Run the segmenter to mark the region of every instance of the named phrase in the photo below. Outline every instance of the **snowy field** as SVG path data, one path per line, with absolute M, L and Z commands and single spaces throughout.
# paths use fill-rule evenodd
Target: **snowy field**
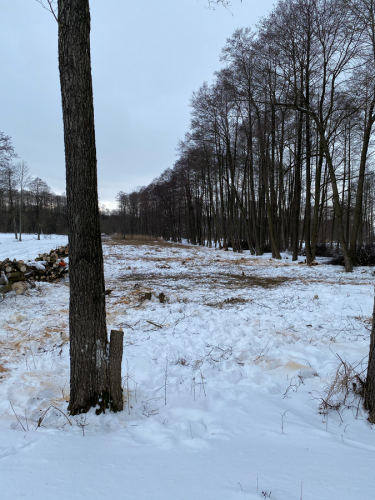
M 211 249 L 155 243 L 151 245 L 104 244 L 106 287 L 113 292 L 107 296 L 107 329 L 124 329 L 123 387 L 126 401 L 123 413 L 68 418 L 56 409 L 66 412 L 69 390 L 68 282 L 39 284 L 25 296 L 6 295 L 0 307 L 0 499 L 40 499 L 213 500 L 252 499 L 291 500 L 373 500 L 375 487 L 375 427 L 370 426 L 361 407 L 326 414 L 319 413 L 319 401 L 341 358 L 351 363 L 360 362 L 368 354 L 375 279 L 370 268 L 358 268 L 346 275 L 341 267 L 321 265 L 309 268 L 292 262 L 283 255 L 283 261 L 270 260 L 270 254 L 259 258 Z M 67 243 L 67 237 L 57 236 L 40 240 L 26 234 L 20 244 L 10 235 L 0 235 L 0 258 L 34 259 L 38 254 Z M 163 305 L 157 298 L 161 292 L 167 297 Z M 152 300 L 143 300 L 145 292 L 152 292 Z M 42 426 L 35 430 L 43 414 Z

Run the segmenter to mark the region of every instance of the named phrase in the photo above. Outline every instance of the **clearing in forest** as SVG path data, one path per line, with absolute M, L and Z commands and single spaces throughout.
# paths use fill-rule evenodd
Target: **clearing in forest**
M 108 329 L 124 329 L 123 387 L 126 407 L 123 413 L 95 416 L 94 411 L 81 417 L 65 418 L 69 391 L 69 333 L 68 329 L 69 283 L 42 283 L 22 296 L 6 296 L 0 306 L 0 427 L 3 487 L 14 491 L 21 469 L 34 475 L 33 485 L 17 485 L 17 495 L 45 492 L 45 498 L 76 498 L 71 471 L 83 469 L 85 496 L 98 499 L 106 493 L 106 483 L 114 484 L 126 473 L 127 498 L 151 498 L 155 491 L 163 491 L 162 498 L 231 499 L 243 495 L 250 499 L 261 498 L 262 492 L 272 492 L 271 499 L 282 500 L 299 499 L 302 480 L 305 499 L 328 498 L 371 498 L 373 486 L 367 476 L 375 448 L 374 434 L 359 401 L 328 414 L 319 408 L 340 358 L 352 364 L 361 362 L 364 370 L 368 353 L 374 281 L 371 268 L 356 268 L 353 274 L 345 274 L 342 268 L 323 264 L 311 268 L 291 261 L 287 254 L 278 262 L 267 255 L 259 257 L 185 245 L 144 241 L 127 244 L 112 241 L 104 243 Z M 38 242 L 38 252 L 51 249 L 51 242 Z M 106 480 L 102 482 L 101 469 L 105 468 Z M 86 458 L 82 466 L 82 452 Z

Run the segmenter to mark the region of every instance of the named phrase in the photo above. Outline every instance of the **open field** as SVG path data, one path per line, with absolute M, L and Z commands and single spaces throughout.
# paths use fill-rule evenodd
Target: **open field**
M 40 283 L 25 296 L 6 295 L 0 306 L 0 447 L 2 498 L 95 499 L 106 497 L 145 500 L 204 500 L 258 499 L 265 492 L 274 500 L 335 500 L 372 499 L 375 486 L 374 474 L 375 430 L 369 424 L 358 400 L 354 398 L 350 408 L 327 414 L 319 410 L 320 403 L 340 361 L 336 355 L 350 363 L 359 363 L 358 371 L 366 369 L 375 281 L 371 268 L 358 268 L 346 275 L 341 267 L 323 265 L 309 268 L 284 258 L 280 262 L 267 256 L 259 257 L 191 246 L 140 242 L 125 245 L 120 241 L 104 242 L 106 287 L 112 291 L 107 297 L 107 327 L 125 330 L 123 377 L 125 411 L 119 414 L 89 415 L 67 419 L 65 415 L 69 394 L 69 283 Z M 38 242 L 27 236 L 22 244 L 0 236 L 0 257 L 35 258 L 38 253 L 68 242 L 64 236 Z M 52 404 L 37 430 L 38 421 Z M 151 300 L 145 300 L 145 292 L 152 292 Z M 165 303 L 159 302 L 158 295 L 165 294 Z

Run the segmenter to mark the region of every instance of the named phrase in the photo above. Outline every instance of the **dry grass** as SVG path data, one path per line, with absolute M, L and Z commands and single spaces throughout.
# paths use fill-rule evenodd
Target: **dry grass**
M 227 305 L 231 305 L 238 306 L 246 304 L 247 302 L 251 302 L 251 300 L 247 300 L 242 297 L 231 297 L 219 302 L 207 303 L 204 304 L 207 306 L 212 307 L 216 307 L 221 309 L 225 306 Z
M 319 408 L 321 413 L 326 414 L 334 410 L 338 411 L 345 408 L 355 409 L 358 415 L 364 393 L 365 382 L 364 375 L 366 369 L 362 366 L 364 359 L 359 362 L 352 364 L 344 360 L 336 353 L 339 363 L 337 369 L 327 385 L 323 394 L 319 399 L 320 404 Z
M 5 367 L 4 364 L 0 364 L 0 382 L 4 381 L 10 373 L 10 370 Z
M 372 325 L 372 317 L 356 316 L 354 319 L 364 324 L 365 325 Z
M 164 282 L 168 287 L 168 282 L 180 282 L 184 280 L 188 282 L 201 284 L 205 286 L 214 282 L 228 288 L 247 288 L 256 287 L 267 288 L 267 289 L 276 287 L 288 282 L 296 281 L 296 278 L 282 277 L 268 277 L 248 276 L 236 274 L 213 273 L 211 274 L 184 274 L 180 273 L 176 274 L 161 275 L 145 273 L 132 273 L 131 276 L 118 277 L 119 280 L 124 280 L 128 282 L 134 282 L 138 283 L 147 282 L 146 284 Z

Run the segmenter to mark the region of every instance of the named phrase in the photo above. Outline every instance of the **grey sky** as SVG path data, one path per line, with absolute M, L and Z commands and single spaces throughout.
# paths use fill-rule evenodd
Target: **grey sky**
M 221 48 L 237 27 L 253 25 L 272 8 L 274 1 L 233 0 L 232 15 L 223 8 L 208 11 L 206 0 L 145 0 L 141 2 L 120 0 L 90 0 L 92 22 L 91 43 L 98 162 L 99 194 L 101 201 L 113 209 L 115 196 L 120 190 L 128 191 L 138 186 L 147 184 L 175 162 L 175 149 L 178 139 L 182 138 L 189 125 L 189 101 L 191 94 L 205 81 L 210 81 L 214 71 L 220 68 L 219 57 Z M 0 13 L 0 131 L 12 136 L 14 146 L 20 157 L 27 162 L 33 174 L 42 178 L 58 193 L 65 191 L 63 136 L 57 54 L 57 22 L 34 0 L 1 0 Z

